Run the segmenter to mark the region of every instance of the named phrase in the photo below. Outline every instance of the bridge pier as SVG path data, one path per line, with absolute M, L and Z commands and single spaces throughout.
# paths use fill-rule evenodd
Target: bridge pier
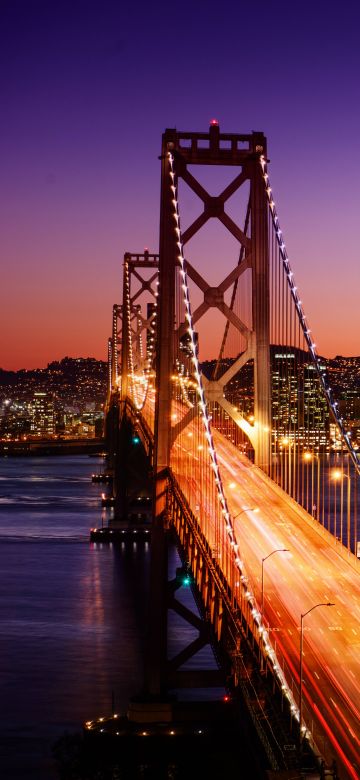
M 108 498 L 111 505 L 114 509 L 114 519 L 110 520 L 108 528 L 113 531 L 122 530 L 130 527 L 142 529 L 144 525 L 144 517 L 140 517 L 140 522 L 136 523 L 134 515 L 146 514 L 138 512 L 139 508 L 136 502 L 139 497 L 148 498 L 149 502 L 146 506 L 148 516 L 151 508 L 152 468 L 152 446 L 146 447 L 147 439 L 139 429 L 136 414 L 127 408 L 126 404 L 120 402 L 118 393 L 112 397 L 105 420 L 105 425 L 107 452 L 107 471 L 113 476 L 112 483 L 112 493 Z M 147 522 L 149 532 L 150 528 L 150 516 Z M 96 534 L 98 529 L 93 529 Z

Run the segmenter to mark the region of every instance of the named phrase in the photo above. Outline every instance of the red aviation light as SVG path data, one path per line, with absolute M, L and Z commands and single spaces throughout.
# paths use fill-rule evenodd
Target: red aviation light
M 219 123 L 217 119 L 213 118 L 210 122 L 210 126 L 219 126 Z

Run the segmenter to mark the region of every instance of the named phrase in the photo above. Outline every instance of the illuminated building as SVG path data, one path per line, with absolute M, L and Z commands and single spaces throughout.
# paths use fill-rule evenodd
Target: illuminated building
M 53 436 L 55 432 L 55 415 L 53 394 L 45 392 L 35 392 L 31 406 L 31 424 L 30 431 L 32 435 L 47 437 Z
M 299 349 L 273 346 L 271 350 L 272 384 L 272 412 L 274 440 L 287 436 L 291 442 L 294 438 L 303 446 L 310 448 L 329 445 L 329 414 L 325 398 L 320 392 L 318 375 L 314 364 L 309 362 L 308 354 Z

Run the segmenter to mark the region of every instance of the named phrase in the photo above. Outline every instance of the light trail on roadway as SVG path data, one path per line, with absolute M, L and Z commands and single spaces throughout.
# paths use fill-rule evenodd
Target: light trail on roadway
M 320 606 L 303 620 L 303 714 L 307 729 L 311 731 L 318 750 L 330 762 L 335 759 L 341 780 L 360 780 L 360 593 L 359 570 L 356 560 L 314 519 L 258 468 L 254 465 L 228 440 L 213 428 L 213 437 L 229 508 L 233 518 L 237 540 L 246 575 L 260 611 L 262 596 L 262 565 L 264 581 L 264 605 L 263 618 L 279 663 L 295 699 L 299 703 L 300 632 L 301 616 L 316 605 L 331 602 L 333 607 Z M 185 495 L 189 497 L 194 513 L 199 516 L 199 484 L 208 492 L 213 476 L 209 467 L 205 486 L 201 459 L 191 446 L 196 427 L 196 420 L 187 426 L 188 437 L 178 437 L 173 446 L 175 475 Z M 273 551 L 286 549 L 290 552 L 279 552 L 262 561 Z
M 337 763 L 341 778 L 360 779 L 360 590 L 358 563 L 339 548 L 339 544 L 281 489 L 241 455 L 235 447 L 217 432 L 213 431 L 216 449 L 229 504 L 233 517 L 243 509 L 256 507 L 259 511 L 243 511 L 235 522 L 236 536 L 257 603 L 261 605 L 262 560 L 273 550 L 290 550 L 272 555 L 264 564 L 264 617 L 279 661 L 289 682 L 291 676 L 299 685 L 300 639 L 300 616 L 316 604 L 335 603 L 332 608 L 320 607 L 304 619 L 303 687 L 304 715 L 307 727 L 315 736 L 315 741 L 320 751 L 326 746 Z

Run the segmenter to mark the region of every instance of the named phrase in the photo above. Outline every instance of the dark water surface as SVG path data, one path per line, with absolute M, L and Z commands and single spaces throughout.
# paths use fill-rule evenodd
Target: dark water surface
M 129 697 L 140 688 L 142 677 L 142 656 L 149 556 L 148 544 L 138 542 L 125 547 L 89 544 L 89 528 L 101 521 L 100 500 L 101 486 L 91 484 L 91 472 L 99 470 L 101 459 L 83 456 L 0 459 L 0 776 L 2 780 L 34 778 L 38 780 L 51 780 L 57 776 L 51 757 L 51 744 L 66 731 L 80 730 L 83 720 L 110 713 L 113 695 L 117 709 L 125 710 Z

